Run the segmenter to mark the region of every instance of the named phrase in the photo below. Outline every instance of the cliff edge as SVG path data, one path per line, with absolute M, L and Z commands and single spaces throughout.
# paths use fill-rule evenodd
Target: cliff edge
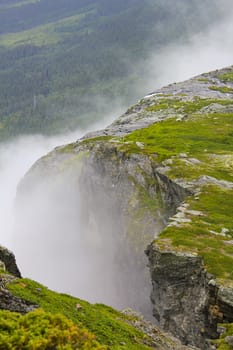
M 82 204 L 80 219 L 83 226 L 90 256 L 98 247 L 99 238 L 103 236 L 109 251 L 109 264 L 121 266 L 116 275 L 119 282 L 113 289 L 118 288 L 119 295 L 127 291 L 126 303 L 131 300 L 133 305 L 142 305 L 142 311 L 148 310 L 148 303 L 143 304 L 149 289 L 152 289 L 151 298 L 154 317 L 163 329 L 170 331 L 184 343 L 204 349 L 216 348 L 218 344 L 211 343 L 208 338 L 218 338 L 217 326 L 218 322 L 233 323 L 233 274 L 232 270 L 233 256 L 233 227 L 232 222 L 233 184 L 233 67 L 204 74 L 181 83 L 172 84 L 146 96 L 108 127 L 104 130 L 86 135 L 83 139 L 68 145 L 59 147 L 36 163 L 20 184 L 17 201 L 24 200 L 24 209 L 27 213 L 28 196 L 46 186 L 52 187 L 63 184 L 66 193 L 68 181 L 72 193 L 79 196 Z M 148 256 L 152 285 L 148 281 L 145 257 L 142 253 L 145 249 Z M 110 236 L 115 237 L 115 245 L 109 249 L 110 245 Z M 128 286 L 121 291 L 120 285 Z M 94 227 L 95 237 L 91 236 Z M 66 173 L 65 181 L 61 180 Z

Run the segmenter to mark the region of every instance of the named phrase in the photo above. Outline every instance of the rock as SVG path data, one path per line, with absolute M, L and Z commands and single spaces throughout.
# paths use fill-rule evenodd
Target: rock
M 128 308 L 122 311 L 122 313 L 130 317 L 128 322 L 149 337 L 153 339 L 154 343 L 153 348 L 160 350 L 198 350 L 197 348 L 189 346 L 182 345 L 180 341 L 169 333 L 162 331 L 159 327 L 152 323 L 144 319 L 144 317 L 139 313 L 131 309 Z M 151 344 L 148 343 L 148 345 L 151 349 Z M 144 344 L 147 344 L 146 339 Z
M 169 331 L 180 339 L 182 343 L 200 347 L 203 350 L 205 346 L 205 338 L 217 337 L 216 322 L 211 329 L 209 325 L 208 306 L 210 297 L 209 295 L 208 280 L 200 257 L 192 254 L 180 253 L 176 253 L 172 251 L 168 251 L 160 250 L 155 244 L 151 244 L 148 248 L 147 253 L 149 260 L 149 264 L 153 287 L 151 295 L 151 299 L 153 304 L 153 313 L 160 326 L 165 330 Z
M 140 148 L 143 149 L 144 148 L 144 144 L 140 142 L 136 141 L 136 145 Z
M 181 158 L 188 158 L 188 155 L 185 153 L 180 153 L 179 156 Z
M 233 336 L 228 336 L 225 338 L 225 342 L 231 347 L 233 347 Z
M 5 269 L 12 274 L 17 277 L 21 277 L 21 274 L 16 263 L 16 260 L 14 254 L 6 248 L 1 246 L 0 247 L 0 259 L 3 264 L 4 262 Z
M 217 331 L 219 335 L 221 335 L 225 333 L 226 333 L 226 328 L 222 326 L 219 325 L 217 328 Z
M 9 283 L 15 279 L 15 276 L 5 274 L 0 276 L 0 309 L 5 310 L 7 310 L 24 314 L 33 310 L 39 307 L 38 305 L 22 299 L 15 296 L 6 288 L 6 284 Z

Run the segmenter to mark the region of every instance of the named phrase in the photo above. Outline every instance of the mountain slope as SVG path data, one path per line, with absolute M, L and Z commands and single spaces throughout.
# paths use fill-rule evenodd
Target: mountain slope
M 74 127 L 87 125 L 109 112 L 108 106 L 110 102 L 113 110 L 120 105 L 129 105 L 145 92 L 147 81 L 146 61 L 150 54 L 171 42 L 176 43 L 209 26 L 219 13 L 214 1 L 191 1 L 177 0 L 175 7 L 172 1 L 133 0 L 110 2 L 105 0 L 79 1 L 50 0 L 22 1 L 1 2 L 0 9 L 0 53 L 1 57 L 0 70 L 0 136 L 5 137 L 21 133 L 32 133 L 36 132 L 53 133 L 62 129 L 70 130 Z

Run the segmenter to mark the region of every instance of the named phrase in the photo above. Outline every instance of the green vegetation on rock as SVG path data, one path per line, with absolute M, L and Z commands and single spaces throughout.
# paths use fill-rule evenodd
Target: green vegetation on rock
M 39 284 L 29 279 L 16 279 L 13 283 L 8 285 L 9 290 L 15 295 L 29 301 L 38 304 L 46 313 L 41 315 L 46 319 L 49 318 L 53 319 L 53 317 L 48 315 L 47 313 L 53 314 L 55 319 L 57 314 L 62 314 L 74 323 L 79 328 L 80 327 L 88 330 L 87 336 L 87 340 L 92 339 L 92 334 L 101 345 L 100 349 L 109 349 L 118 350 L 126 348 L 130 350 L 145 350 L 150 348 L 150 344 L 153 343 L 152 339 L 130 325 L 130 318 L 115 310 L 110 307 L 100 304 L 93 305 L 71 296 L 54 292 Z M 29 319 L 34 316 L 29 314 Z M 95 349 L 99 349 L 97 344 Z M 21 322 L 25 322 L 23 318 Z M 76 333 L 78 331 L 74 328 Z
M 222 80 L 224 82 L 233 82 L 233 73 L 231 70 L 230 72 L 222 74 L 221 74 L 218 76 L 220 80 Z
M 213 85 L 209 87 L 210 90 L 217 91 L 224 93 L 233 93 L 233 88 L 226 86 L 217 86 Z
M 197 199 L 191 197 L 186 201 L 189 205 L 185 218 L 191 221 L 177 225 L 172 225 L 167 227 L 161 234 L 159 238 L 156 242 L 161 248 L 187 252 L 193 252 L 203 257 L 207 270 L 221 280 L 233 280 L 233 274 L 232 268 L 233 260 L 233 246 L 232 242 L 233 236 L 232 210 L 233 202 L 233 190 L 225 189 L 218 186 L 209 185 L 203 188 Z
M 39 308 L 38 310 L 30 312 L 24 315 L 8 311 L 0 311 L 0 349 L 8 350 L 13 349 L 20 349 L 24 350 L 29 349 L 40 350 L 45 349 L 70 350 L 75 349 L 92 350 L 104 350 L 108 348 L 100 345 L 92 334 L 85 329 L 78 326 L 61 314 L 53 314 L 46 312 Z
M 175 116 L 145 128 L 135 131 L 121 139 L 122 143 L 119 147 L 127 153 L 142 153 L 150 157 L 160 167 L 167 166 L 166 175 L 174 181 L 182 182 L 193 181 L 194 186 L 200 186 L 198 200 L 193 196 L 186 200 L 189 207 L 184 217 L 184 222 L 169 226 L 161 233 L 157 241 L 158 244 L 170 249 L 195 252 L 203 257 L 207 270 L 220 279 L 232 279 L 233 249 L 232 241 L 233 237 L 232 212 L 233 202 L 233 191 L 226 181 L 233 181 L 233 114 L 225 112 L 199 112 L 203 107 L 207 107 L 216 103 L 225 107 L 232 105 L 232 100 L 201 99 L 197 98 L 191 102 L 186 102 L 171 100 L 160 102 L 156 105 L 146 109 L 157 110 L 157 106 L 177 109 L 188 115 L 186 119 L 178 120 Z M 144 147 L 137 147 L 138 142 Z
M 224 333 L 220 335 L 220 339 L 212 342 L 218 347 L 216 348 L 219 350 L 232 350 L 233 342 L 233 324 L 221 324 L 221 327 L 225 328 L 225 332 Z

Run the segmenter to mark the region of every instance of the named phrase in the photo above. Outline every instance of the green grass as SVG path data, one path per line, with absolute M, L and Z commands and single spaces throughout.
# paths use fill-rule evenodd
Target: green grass
M 214 86 L 209 86 L 209 89 L 214 91 L 218 91 L 224 93 L 233 93 L 233 88 L 231 88 L 227 86 L 218 86 L 212 85 Z
M 64 316 L 60 314 L 55 315 L 44 311 L 41 308 L 25 315 L 8 311 L 0 310 L 0 349 L 8 350 L 13 349 L 18 349 L 25 350 L 29 349 L 38 350 L 46 349 L 69 350 L 75 349 L 86 350 L 107 350 L 107 347 L 101 345 L 95 340 L 95 336 L 93 335 L 85 329 L 78 326 Z
M 233 279 L 233 245 L 227 242 L 233 240 L 233 225 L 232 218 L 233 196 L 233 190 L 229 190 L 216 186 L 209 185 L 203 188 L 198 200 L 191 197 L 186 201 L 189 203 L 189 209 L 201 211 L 202 216 L 198 216 L 186 215 L 191 219 L 190 223 L 183 224 L 179 227 L 173 226 L 167 227 L 161 234 L 157 242 L 162 247 L 173 247 L 173 249 L 180 251 L 192 251 L 197 253 L 203 257 L 207 270 L 221 280 Z M 228 229 L 226 236 L 222 235 L 223 229 Z
M 205 78 L 199 78 L 197 79 L 199 82 L 208 83 L 209 83 L 209 79 Z
M 232 100 L 211 99 L 207 99 L 196 97 L 195 97 L 193 101 L 184 101 L 180 98 L 176 99 L 172 98 L 168 98 L 166 99 L 164 98 L 157 100 L 155 104 L 146 108 L 147 111 L 155 112 L 157 111 L 164 110 L 170 108 L 177 112 L 181 112 L 186 114 L 190 114 L 195 113 L 201 109 L 210 105 L 210 104 L 217 103 L 223 105 L 233 104 Z
M 223 327 L 227 330 L 226 331 L 224 334 L 220 335 L 220 339 L 212 341 L 214 342 L 212 343 L 216 345 L 218 350 L 232 350 L 232 346 L 229 345 L 226 340 L 225 340 L 227 336 L 233 336 L 233 325 L 232 323 L 230 324 L 221 324 L 221 327 Z
M 123 143 L 122 148 L 129 152 L 134 152 L 138 153 L 142 152 L 148 155 L 157 155 L 159 161 L 177 156 L 181 153 L 185 153 L 190 157 L 194 157 L 200 160 L 206 160 L 210 154 L 217 155 L 232 154 L 233 150 L 233 114 L 224 114 L 214 113 L 216 114 L 195 116 L 196 117 L 185 121 L 177 122 L 175 118 L 171 118 L 159 123 L 154 124 L 146 128 L 135 131 L 122 139 Z M 137 140 L 138 141 L 144 144 L 144 148 L 140 149 L 136 145 Z
M 231 71 L 231 72 L 219 75 L 218 78 L 224 82 L 233 82 L 233 71 Z
M 150 344 L 150 339 L 127 323 L 127 317 L 110 307 L 100 304 L 93 305 L 68 295 L 56 293 L 37 283 L 28 279 L 18 279 L 12 284 L 8 285 L 8 287 L 13 294 L 17 296 L 35 303 L 39 304 L 44 311 L 54 314 L 58 313 L 62 314 L 79 326 L 86 329 L 91 333 L 95 335 L 98 342 L 102 345 L 106 346 L 110 349 L 118 350 L 122 349 L 139 350 L 145 350 L 151 348 L 143 344 L 146 342 Z M 120 345 L 124 342 L 124 346 Z
M 211 176 L 219 180 L 233 181 L 233 114 L 223 113 L 215 113 L 211 114 L 191 114 L 188 119 L 176 122 L 176 118 L 170 118 L 159 123 L 154 124 L 146 128 L 135 131 L 121 139 L 122 143 L 119 147 L 127 153 L 143 153 L 150 157 L 155 163 L 159 164 L 167 159 L 172 159 L 169 164 L 170 170 L 167 170 L 167 176 L 172 179 L 196 180 L 203 175 Z M 195 252 L 202 256 L 207 270 L 220 279 L 226 280 L 233 279 L 233 245 L 227 242 L 233 239 L 232 209 L 233 205 L 233 191 L 216 185 L 214 186 L 201 187 L 201 193 L 198 200 L 192 197 L 187 200 L 192 210 L 201 211 L 203 216 L 187 215 L 191 222 L 183 224 L 178 227 L 174 226 L 167 227 L 160 235 L 156 243 L 165 247 L 169 246 L 176 250 L 189 251 Z M 198 101 L 196 107 L 191 103 L 184 104 L 183 109 L 195 112 L 200 108 L 207 105 L 207 101 Z M 228 236 L 221 235 L 223 228 L 228 230 Z M 144 144 L 143 149 L 136 146 L 137 141 Z M 193 158 L 200 161 L 192 163 Z M 180 153 L 186 153 L 185 158 Z M 226 103 L 232 103 L 231 99 Z

